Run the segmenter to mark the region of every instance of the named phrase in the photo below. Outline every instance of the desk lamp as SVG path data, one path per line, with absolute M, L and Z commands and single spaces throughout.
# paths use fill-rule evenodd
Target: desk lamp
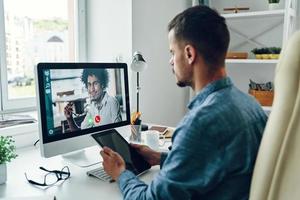
M 137 85 L 136 89 L 137 99 L 137 105 L 136 118 L 139 118 L 140 114 L 139 109 L 139 92 L 141 88 L 140 89 L 139 80 L 139 73 L 143 71 L 147 68 L 147 64 L 142 55 L 141 52 L 136 51 L 133 55 L 133 59 L 131 65 L 131 69 L 135 72 L 137 73 Z M 135 119 L 134 120 L 135 122 Z

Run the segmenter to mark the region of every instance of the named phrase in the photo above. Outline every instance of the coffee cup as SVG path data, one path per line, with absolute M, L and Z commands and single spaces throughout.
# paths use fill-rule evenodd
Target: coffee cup
M 165 140 L 164 136 L 160 141 L 160 135 L 158 131 L 153 130 L 149 130 L 144 132 L 145 144 L 151 148 L 155 150 L 157 150 L 165 144 Z

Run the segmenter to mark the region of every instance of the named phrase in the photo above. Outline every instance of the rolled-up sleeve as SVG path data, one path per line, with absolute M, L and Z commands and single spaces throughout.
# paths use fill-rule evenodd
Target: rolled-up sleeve
M 162 152 L 161 154 L 160 167 L 161 168 L 162 168 L 165 160 L 166 160 L 168 153 L 166 152 Z
M 118 179 L 119 187 L 123 195 L 124 199 L 124 200 L 129 199 L 127 200 L 138 199 L 155 199 L 155 193 L 154 195 L 151 191 L 147 191 L 149 190 L 149 186 L 142 181 L 139 180 L 131 171 L 127 170 L 126 170 L 122 172 Z
M 167 154 L 163 153 L 161 159 L 161 169 L 149 186 L 140 180 L 131 172 L 126 170 L 119 176 L 119 185 L 125 199 L 173 199 L 175 200 L 190 199 L 194 192 L 201 193 L 201 192 L 206 193 L 210 188 L 215 186 L 224 176 L 222 169 L 224 167 L 219 155 L 220 152 L 215 142 L 215 138 L 208 138 L 200 140 L 195 138 L 177 137 L 172 146 L 172 150 Z M 192 132 L 196 130 L 190 127 L 188 131 Z M 210 151 L 206 152 L 208 148 Z

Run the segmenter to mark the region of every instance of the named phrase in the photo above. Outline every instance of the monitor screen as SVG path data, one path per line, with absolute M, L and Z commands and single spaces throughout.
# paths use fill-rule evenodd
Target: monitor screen
M 121 126 L 128 125 L 130 121 L 128 82 L 127 67 L 126 63 L 40 63 L 37 68 L 40 123 L 43 144 L 67 139 Z

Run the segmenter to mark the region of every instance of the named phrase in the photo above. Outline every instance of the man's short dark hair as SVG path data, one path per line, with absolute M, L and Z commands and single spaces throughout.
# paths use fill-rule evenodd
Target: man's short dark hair
M 82 73 L 81 80 L 85 85 L 86 89 L 87 88 L 87 84 L 88 76 L 93 76 L 97 77 L 97 78 L 101 85 L 104 89 L 108 87 L 109 77 L 108 71 L 105 69 L 98 69 L 90 68 L 88 69 L 84 69 Z
M 221 16 L 214 10 L 206 6 L 195 6 L 188 9 L 179 14 L 169 23 L 168 27 L 168 31 L 174 30 L 175 39 L 179 41 L 184 41 L 189 43 L 194 46 L 201 55 L 208 66 L 213 69 L 220 66 L 224 66 L 225 58 L 229 43 L 230 37 L 228 29 L 224 18 Z

